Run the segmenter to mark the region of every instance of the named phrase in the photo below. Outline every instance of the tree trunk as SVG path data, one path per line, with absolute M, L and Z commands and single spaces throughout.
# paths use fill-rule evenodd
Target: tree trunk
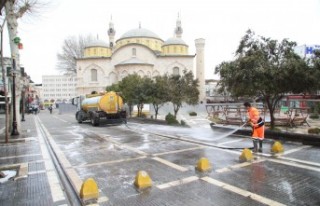
M 14 64 L 12 67 L 14 69 L 15 67 L 16 71 L 16 81 L 12 83 L 16 84 L 15 85 L 15 99 L 16 97 L 15 105 L 15 109 L 17 125 L 18 132 L 20 132 L 20 123 L 21 117 L 19 111 L 20 111 L 21 87 L 20 82 L 20 78 L 21 74 L 20 69 L 19 51 L 17 46 L 14 42 L 14 38 L 18 36 L 17 35 L 18 21 L 17 22 L 18 17 L 14 12 L 14 0 L 8 0 L 5 5 L 6 16 L 7 20 L 7 25 L 10 43 L 11 54 L 11 58 L 15 60 L 16 64 L 14 68 Z M 13 113 L 13 105 L 11 105 L 11 110 Z
M 3 28 L 6 21 L 6 18 L 5 18 L 2 25 L 1 26 L 1 46 L 0 50 L 1 54 L 1 59 L 2 77 L 3 85 L 4 89 L 5 105 L 5 142 L 8 143 L 9 143 L 9 139 L 10 119 L 10 113 L 9 111 L 10 107 L 9 103 L 7 85 L 8 85 L 7 80 L 6 74 L 4 66 L 3 51 Z

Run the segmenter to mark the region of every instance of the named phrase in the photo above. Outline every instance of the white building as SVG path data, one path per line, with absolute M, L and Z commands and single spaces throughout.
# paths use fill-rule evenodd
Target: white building
M 104 91 L 106 87 L 118 82 L 128 75 L 136 73 L 141 76 L 147 76 L 152 78 L 158 75 L 170 74 L 182 74 L 183 70 L 192 71 L 194 75 L 199 81 L 200 101 L 205 100 L 204 57 L 204 51 L 205 39 L 195 39 L 196 54 L 189 54 L 188 50 L 189 46 L 183 41 L 182 36 L 183 31 L 180 18 L 177 18 L 174 36 L 169 38 L 165 41 L 152 31 L 140 27 L 128 31 L 115 41 L 115 32 L 114 24 L 110 22 L 108 31 L 109 43 L 99 40 L 93 41 L 85 47 L 84 53 L 84 57 L 76 60 L 77 76 L 77 86 L 76 90 L 78 95 L 91 93 L 93 91 Z M 193 66 L 196 65 L 195 71 Z
M 56 103 L 67 102 L 76 95 L 76 77 L 73 75 L 43 75 L 42 78 L 42 93 L 40 97 L 43 103 L 46 104 L 47 102 Z

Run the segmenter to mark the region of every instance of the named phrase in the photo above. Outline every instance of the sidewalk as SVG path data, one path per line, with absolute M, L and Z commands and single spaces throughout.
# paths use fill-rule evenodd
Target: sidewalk
M 5 143 L 5 133 L 4 135 L 5 118 L 4 114 L 0 114 L 0 170 L 5 174 L 17 172 L 16 176 L 8 180 L 1 178 L 0 187 L 0 205 L 67 205 L 67 201 L 60 185 L 59 180 L 49 155 L 43 138 L 37 129 L 35 120 L 33 115 L 25 115 L 25 121 L 21 122 L 21 131 L 19 135 L 9 137 L 9 143 Z

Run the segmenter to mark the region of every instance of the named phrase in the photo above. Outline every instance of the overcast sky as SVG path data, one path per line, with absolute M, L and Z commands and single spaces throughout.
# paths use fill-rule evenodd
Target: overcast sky
M 35 83 L 42 83 L 42 75 L 60 74 L 56 69 L 57 55 L 61 50 L 64 39 L 71 36 L 85 36 L 90 34 L 96 36 L 100 39 L 108 42 L 107 30 L 111 16 L 116 30 L 116 40 L 126 32 L 132 29 L 138 28 L 140 22 L 142 27 L 154 32 L 164 41 L 173 36 L 178 13 L 180 13 L 183 31 L 182 38 L 189 46 L 189 54 L 195 54 L 195 39 L 202 38 L 206 39 L 205 51 L 205 72 L 206 78 L 219 78 L 213 75 L 215 67 L 223 61 L 232 60 L 240 40 L 249 28 L 258 35 L 279 40 L 286 38 L 301 45 L 305 44 L 309 45 L 320 44 L 320 0 L 160 0 L 56 0 L 38 17 L 19 21 L 18 31 L 24 47 L 20 52 L 22 65 Z M 9 56 L 9 45 L 4 42 L 5 56 Z M 6 41 L 7 30 L 4 30 L 4 41 Z

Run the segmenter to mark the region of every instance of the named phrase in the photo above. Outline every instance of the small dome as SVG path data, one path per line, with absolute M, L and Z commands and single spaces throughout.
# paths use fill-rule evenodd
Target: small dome
M 102 40 L 97 39 L 95 40 L 94 40 L 86 44 L 85 48 L 94 47 L 106 47 L 108 48 L 109 46 L 106 42 Z
M 163 46 L 170 45 L 183 45 L 187 46 L 187 44 L 180 38 L 173 37 L 171 38 L 170 38 L 164 42 Z
M 136 28 L 138 29 L 134 29 L 130 30 L 122 35 L 120 38 L 121 39 L 125 38 L 140 37 L 146 37 L 160 39 L 160 37 L 153 32 L 149 30 L 142 28 Z

